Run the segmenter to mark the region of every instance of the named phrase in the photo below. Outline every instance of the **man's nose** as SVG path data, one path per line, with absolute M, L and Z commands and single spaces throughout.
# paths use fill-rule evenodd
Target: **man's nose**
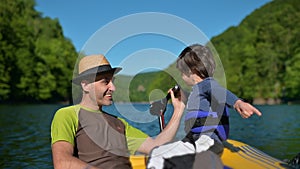
M 109 88 L 111 91 L 115 91 L 116 87 L 115 89 L 115 86 L 111 80 L 109 84 Z

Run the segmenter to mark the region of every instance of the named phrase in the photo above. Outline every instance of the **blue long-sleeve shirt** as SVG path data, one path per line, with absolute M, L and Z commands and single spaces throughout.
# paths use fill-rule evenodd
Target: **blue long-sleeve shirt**
M 188 98 L 187 107 L 188 112 L 193 111 L 205 111 L 209 112 L 212 111 L 219 112 L 223 112 L 224 108 L 225 104 L 226 105 L 232 108 L 235 103 L 239 98 L 231 92 L 223 87 L 219 85 L 220 84 L 211 77 L 209 77 L 198 83 L 192 87 L 192 90 Z

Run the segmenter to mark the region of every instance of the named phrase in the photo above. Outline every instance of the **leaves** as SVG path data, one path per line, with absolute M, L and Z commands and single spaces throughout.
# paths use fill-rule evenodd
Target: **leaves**
M 235 27 L 231 27 L 218 36 L 214 37 L 211 41 L 216 49 L 224 67 L 226 76 L 227 87 L 238 96 L 247 100 L 261 99 L 286 100 L 300 99 L 300 33 L 299 29 L 300 25 L 300 1 L 296 0 L 275 0 L 255 11 L 244 19 L 241 24 Z M 135 81 L 132 81 L 132 88 L 130 88 L 131 93 L 130 97 L 135 101 L 148 101 L 148 97 L 155 88 L 166 92 L 175 82 L 183 84 L 179 80 L 178 73 L 169 74 L 168 68 L 166 71 L 158 72 L 154 75 L 145 74 L 136 77 Z M 138 92 L 138 84 L 147 90 Z M 176 64 L 172 64 L 169 69 L 174 69 Z
M 222 34 L 212 39 L 212 42 L 215 46 L 224 64 L 229 89 L 241 97 L 252 100 L 256 98 L 269 99 L 279 99 L 286 97 L 293 99 L 299 99 L 300 81 L 296 76 L 296 72 L 299 71 L 299 55 L 299 33 L 300 9 L 299 11 L 300 2 L 296 0 L 275 0 L 255 11 L 250 15 L 244 19 L 238 27 L 233 27 Z
M 0 60 L 1 64 L 0 69 L 0 101 L 11 101 L 15 102 L 20 101 L 61 101 L 69 98 L 71 85 L 70 81 L 72 77 L 73 68 L 77 55 L 74 47 L 70 41 L 63 36 L 63 32 L 58 20 L 53 20 L 49 18 L 40 17 L 40 13 L 34 10 L 35 0 L 18 0 L 14 1 L 6 0 L 2 0 L 0 7 L 0 45 Z
M 242 21 L 240 25 L 228 29 L 223 33 L 210 40 L 218 52 L 225 70 L 227 87 L 240 97 L 250 100 L 258 98 L 267 99 L 281 99 L 285 98 L 292 99 L 300 99 L 300 78 L 299 74 L 300 68 L 300 30 L 300 0 L 274 0 L 261 8 L 256 10 Z M 40 16 L 42 15 L 34 9 L 35 0 L 3 0 L 0 4 L 0 102 L 7 101 L 56 101 L 69 100 L 71 93 L 71 80 L 76 59 L 78 55 L 70 40 L 64 37 L 63 32 L 58 20 Z M 134 77 L 127 77 L 119 76 L 116 80 L 117 89 L 115 93 L 116 101 L 149 101 L 152 91 L 158 89 L 163 96 L 176 82 L 185 87 L 180 78 L 180 74 L 176 70 L 174 63 L 169 68 L 164 71 L 140 74 Z

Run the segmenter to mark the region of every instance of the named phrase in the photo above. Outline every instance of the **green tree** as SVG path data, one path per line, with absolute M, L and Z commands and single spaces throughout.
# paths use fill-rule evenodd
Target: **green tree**
M 300 81 L 295 80 L 295 72 L 298 71 L 298 66 L 294 63 L 298 63 L 299 43 L 299 29 L 298 31 L 300 16 L 300 1 L 294 0 L 275 0 L 256 10 L 242 21 L 240 25 L 230 28 L 220 35 L 215 37 L 211 40 L 218 52 L 220 56 L 224 66 L 227 79 L 228 88 L 241 97 L 251 100 L 255 98 L 271 99 L 276 99 L 286 97 L 293 99 L 299 99 L 299 87 Z
M 43 18 L 39 12 L 34 10 L 35 0 L 17 0 L 13 1 L 7 0 L 2 0 L 0 7 L 0 60 L 1 64 L 0 69 L 0 101 L 56 101 L 67 100 L 71 94 L 71 88 L 70 81 L 72 77 L 72 72 L 77 55 L 75 49 L 70 40 L 65 38 L 61 27 L 57 19 Z

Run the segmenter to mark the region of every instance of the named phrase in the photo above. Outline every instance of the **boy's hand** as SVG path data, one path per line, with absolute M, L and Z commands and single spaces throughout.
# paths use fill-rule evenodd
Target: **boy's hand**
M 248 118 L 254 114 L 252 113 L 258 114 L 256 115 L 261 116 L 262 114 L 261 112 L 250 104 L 245 102 L 241 100 L 237 100 L 234 105 L 235 110 L 239 112 L 240 115 L 244 118 Z

